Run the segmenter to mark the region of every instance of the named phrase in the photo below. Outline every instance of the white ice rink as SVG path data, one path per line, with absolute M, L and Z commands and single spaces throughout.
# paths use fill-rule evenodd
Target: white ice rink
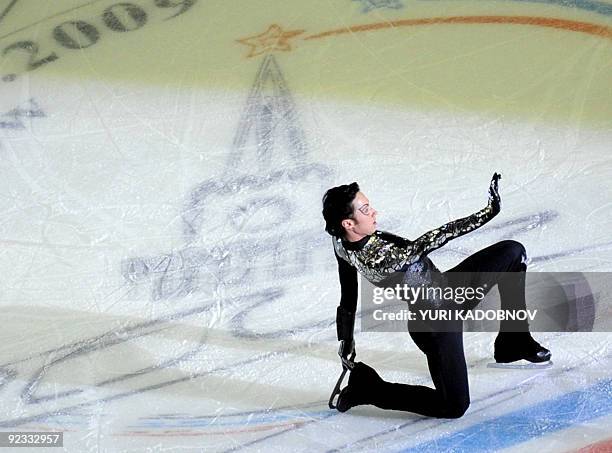
M 564 120 L 475 109 L 371 102 L 366 96 L 339 99 L 302 92 L 297 69 L 285 70 L 288 59 L 280 45 L 248 60 L 242 87 L 143 82 L 137 79 L 66 75 L 53 70 L 54 61 L 7 78 L 0 85 L 0 431 L 64 431 L 64 452 L 188 451 L 411 451 L 475 451 L 612 452 L 612 335 L 604 332 L 539 333 L 536 337 L 553 352 L 554 366 L 543 370 L 499 370 L 485 367 L 492 360 L 494 333 L 465 333 L 472 403 L 466 414 L 458 420 L 440 420 L 363 406 L 342 414 L 327 408 L 327 399 L 342 368 L 336 353 L 335 312 L 340 296 L 335 259 L 320 213 L 325 189 L 356 180 L 379 212 L 379 228 L 411 238 L 453 219 L 470 214 L 486 205 L 488 183 L 494 171 L 501 172 L 502 211 L 492 222 L 433 253 L 430 258 L 444 270 L 477 250 L 502 239 L 521 240 L 530 255 L 529 271 L 611 272 L 612 268 L 611 220 L 612 134 L 610 110 L 601 109 L 599 122 L 583 120 L 590 80 L 577 79 L 576 112 Z M 365 333 L 356 328 L 357 358 L 375 367 L 386 380 L 431 385 L 426 360 L 406 333 Z M 367 14 L 410 16 L 409 1 L 344 2 L 366 22 Z M 95 67 L 95 57 L 83 48 L 75 53 L 82 67 Z M 7 75 L 9 56 L 31 52 L 24 47 L 3 53 L 0 75 Z M 0 34 L 8 31 L 19 2 L 0 19 Z M 610 55 L 610 38 L 602 37 L 597 52 L 592 59 Z M 608 24 L 611 16 L 592 12 L 593 22 Z M 150 9 L 169 2 L 134 2 Z M 4 47 L 19 39 L 0 36 Z M 198 3 L 183 15 L 197 14 Z M 287 28 L 304 28 L 298 19 Z M 40 28 L 29 28 L 33 40 Z

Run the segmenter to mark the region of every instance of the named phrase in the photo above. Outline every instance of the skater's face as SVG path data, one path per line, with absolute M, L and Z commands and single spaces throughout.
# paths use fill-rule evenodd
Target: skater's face
M 351 232 L 355 235 L 361 237 L 373 234 L 376 230 L 377 224 L 376 220 L 377 216 L 377 211 L 370 205 L 370 201 L 362 192 L 358 192 L 352 204 L 353 206 L 353 214 L 352 218 L 343 220 L 342 224 L 346 230 Z

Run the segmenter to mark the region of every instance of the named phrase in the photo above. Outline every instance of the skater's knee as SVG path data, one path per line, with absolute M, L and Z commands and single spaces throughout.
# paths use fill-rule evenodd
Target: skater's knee
M 469 407 L 470 403 L 469 397 L 465 399 L 459 400 L 448 404 L 442 414 L 441 418 L 447 418 L 456 419 L 462 417 L 465 413 Z
M 517 259 L 523 264 L 527 264 L 527 254 L 526 249 L 523 244 L 517 241 L 513 240 L 504 240 L 498 244 L 507 250 L 509 254 L 510 254 Z
M 462 405 L 454 406 L 448 409 L 447 413 L 445 418 L 461 418 L 465 413 L 470 405 L 470 403 L 466 403 L 468 404 Z

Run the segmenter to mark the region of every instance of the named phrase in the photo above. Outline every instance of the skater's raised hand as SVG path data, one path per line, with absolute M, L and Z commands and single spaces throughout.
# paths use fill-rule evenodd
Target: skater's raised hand
M 496 172 L 493 176 L 490 184 L 489 191 L 489 204 L 493 209 L 493 213 L 496 214 L 500 212 L 501 208 L 501 198 L 499 194 L 498 181 L 502 175 Z

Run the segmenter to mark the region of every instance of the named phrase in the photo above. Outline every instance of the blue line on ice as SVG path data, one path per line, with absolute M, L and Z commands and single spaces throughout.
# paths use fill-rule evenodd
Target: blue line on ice
M 401 451 L 405 453 L 419 453 L 425 451 L 481 452 L 495 451 L 510 447 L 537 437 L 567 428 L 573 425 L 601 417 L 612 413 L 612 379 L 603 379 L 596 384 L 588 388 L 568 393 L 558 397 L 481 422 L 449 435 L 419 444 Z

